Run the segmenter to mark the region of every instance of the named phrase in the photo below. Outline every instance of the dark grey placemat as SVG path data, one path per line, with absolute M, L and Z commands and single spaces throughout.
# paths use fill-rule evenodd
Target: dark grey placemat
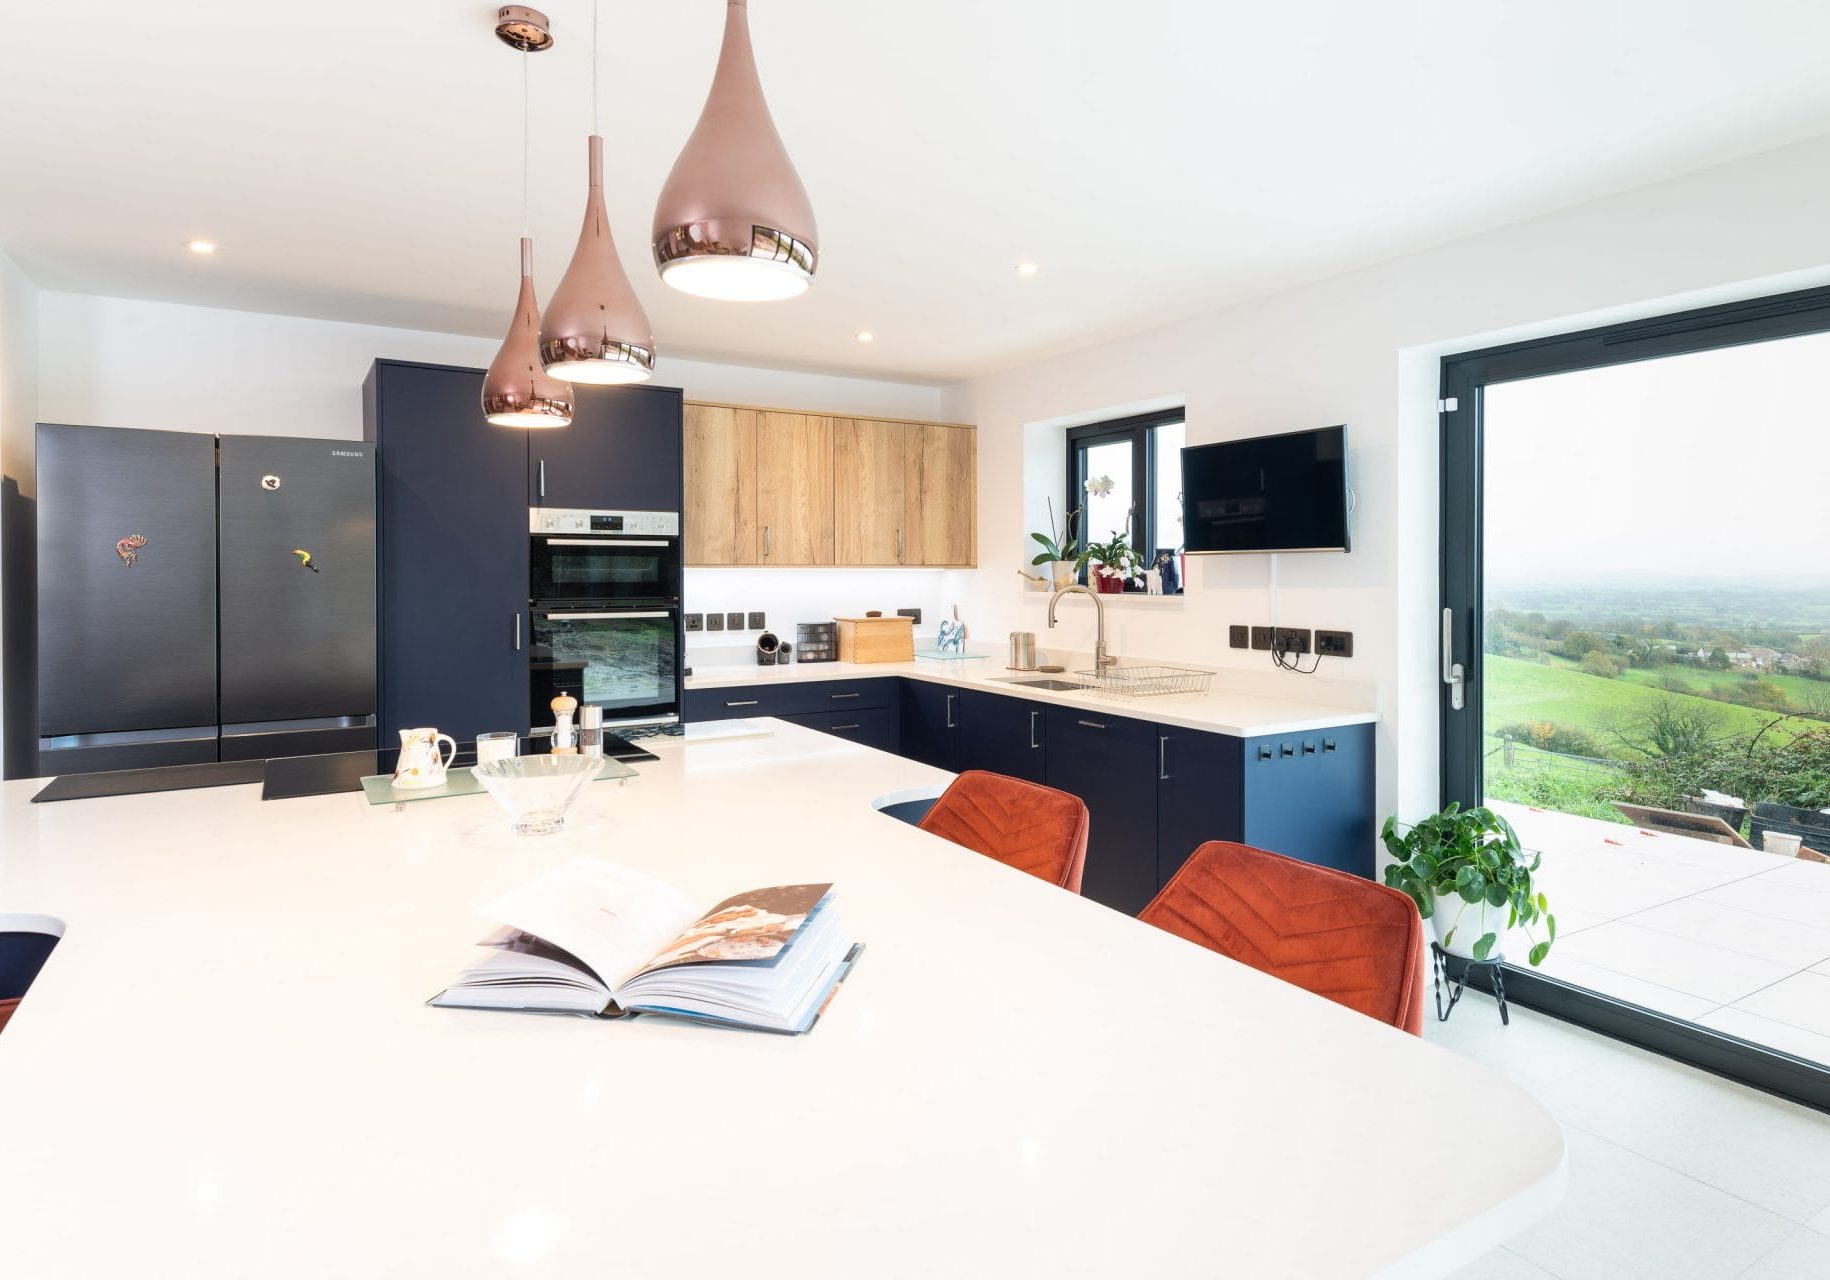
M 215 762 L 81 774 L 63 775 L 55 778 L 31 798 L 34 803 L 117 796 L 256 783 L 263 782 L 264 761 Z

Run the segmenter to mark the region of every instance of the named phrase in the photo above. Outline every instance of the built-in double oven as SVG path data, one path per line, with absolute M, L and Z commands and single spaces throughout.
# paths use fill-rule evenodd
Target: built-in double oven
M 672 723 L 679 719 L 684 648 L 681 623 L 682 565 L 679 513 L 535 508 L 530 512 L 531 583 L 530 711 L 536 732 L 552 724 L 551 700 L 568 693 L 584 705 L 601 707 L 606 727 Z

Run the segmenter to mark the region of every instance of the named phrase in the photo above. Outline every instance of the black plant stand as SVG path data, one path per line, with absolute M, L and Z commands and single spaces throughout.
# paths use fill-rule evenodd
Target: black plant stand
M 1469 977 L 1475 968 L 1483 966 L 1491 971 L 1491 986 L 1497 1002 L 1502 1024 L 1509 1026 L 1509 1014 L 1503 976 L 1503 964 L 1498 960 L 1479 961 L 1470 959 L 1463 960 L 1465 967 L 1460 979 L 1451 979 L 1447 972 L 1447 955 L 1438 943 L 1432 941 L 1431 947 L 1434 993 L 1439 1021 L 1446 1021 L 1463 994 Z M 1443 994 L 1444 983 L 1451 984 L 1452 988 L 1445 1005 Z

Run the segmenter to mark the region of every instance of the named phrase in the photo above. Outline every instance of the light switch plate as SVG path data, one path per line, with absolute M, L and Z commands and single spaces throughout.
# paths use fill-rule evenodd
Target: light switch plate
M 1229 646 L 1236 649 L 1246 649 L 1251 647 L 1250 628 L 1245 625 L 1230 625 L 1229 630 Z
M 748 614 L 748 629 L 758 631 L 764 630 L 766 626 L 765 612 L 751 610 Z
M 745 615 L 741 612 L 727 612 L 725 619 L 725 630 L 730 631 L 744 631 Z
M 712 632 L 720 632 L 724 631 L 725 614 L 714 612 L 706 615 L 705 622 L 705 630 Z
M 910 617 L 916 626 L 921 625 L 922 617 L 922 612 L 920 608 L 900 608 L 896 610 L 897 616 Z

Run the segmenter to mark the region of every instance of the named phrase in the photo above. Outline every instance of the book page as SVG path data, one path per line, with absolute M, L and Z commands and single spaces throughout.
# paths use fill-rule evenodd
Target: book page
M 674 966 L 711 962 L 753 961 L 772 962 L 786 948 L 806 922 L 810 913 L 831 889 L 830 883 L 770 887 L 751 890 L 729 897 L 663 942 L 634 976 Z
M 610 989 L 642 969 L 651 958 L 692 924 L 696 911 L 676 889 L 648 875 L 593 858 L 577 858 L 479 908 L 479 914 L 536 937 L 581 961 Z

